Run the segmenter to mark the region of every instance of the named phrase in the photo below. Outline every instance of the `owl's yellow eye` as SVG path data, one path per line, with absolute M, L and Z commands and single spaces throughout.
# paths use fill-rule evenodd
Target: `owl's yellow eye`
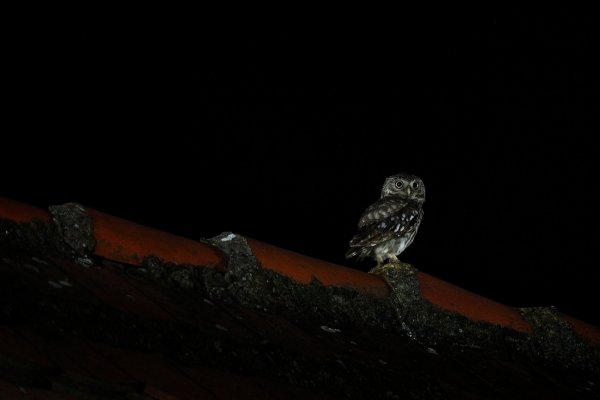
M 419 183 L 416 181 L 415 180 L 412 184 L 412 185 L 414 189 L 418 189 L 419 187 Z
M 398 181 L 395 183 L 395 187 L 399 189 L 403 187 L 403 183 L 402 181 Z

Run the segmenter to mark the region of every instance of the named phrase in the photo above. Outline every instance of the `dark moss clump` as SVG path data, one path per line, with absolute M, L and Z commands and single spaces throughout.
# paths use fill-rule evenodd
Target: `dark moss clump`
M 60 254 L 65 250 L 65 246 L 57 227 L 53 224 L 50 224 L 40 220 L 35 220 L 25 223 L 16 223 L 10 220 L 0 219 L 0 244 L 4 247 L 14 249 L 21 249 L 26 250 L 35 254 L 43 252 L 54 254 Z
M 87 213 L 86 209 L 81 205 L 76 203 L 70 203 L 62 205 L 48 207 L 55 226 L 63 240 L 63 242 L 70 250 L 73 258 L 84 264 L 92 265 L 92 256 L 96 243 L 90 217 Z
M 358 323 L 383 329 L 399 326 L 394 310 L 387 300 L 364 295 L 345 288 L 325 286 L 315 278 L 310 285 L 299 285 L 289 278 L 263 268 L 250 250 L 244 238 L 237 236 L 226 243 L 220 240 L 231 233 L 227 233 L 208 241 L 213 245 L 217 245 L 229 257 L 226 272 L 187 266 L 165 265 L 155 258 L 150 257 L 143 261 L 152 276 L 171 283 L 179 287 L 198 290 L 211 299 L 237 303 L 258 310 L 275 312 L 297 320 L 308 319 L 336 325 Z
M 0 220 L 0 243 L 6 247 L 26 250 L 34 254 L 45 254 L 65 257 L 84 265 L 92 265 L 94 257 L 93 255 L 96 242 L 93 233 L 91 221 L 84 207 L 75 203 L 49 207 L 52 218 L 51 223 L 35 219 L 26 223 L 16 223 L 10 220 Z
M 426 347 L 486 346 L 510 353 L 516 353 L 537 359 L 552 360 L 554 365 L 596 372 L 598 352 L 583 339 L 563 319 L 560 325 L 562 334 L 555 337 L 547 333 L 557 330 L 552 326 L 540 325 L 531 336 L 510 329 L 484 322 L 473 321 L 463 316 L 442 310 L 423 300 L 416 275 L 417 270 L 409 264 L 385 265 L 370 272 L 383 277 L 392 289 L 392 295 L 387 299 L 380 299 L 343 288 L 325 286 L 315 279 L 310 285 L 301 285 L 286 277 L 262 268 L 243 237 L 228 232 L 204 241 L 219 248 L 229 257 L 226 272 L 161 264 L 158 260 L 150 258 L 145 261 L 153 275 L 183 288 L 194 288 L 210 298 L 244 305 L 255 309 L 277 313 L 296 320 L 310 320 L 316 323 L 328 323 L 336 325 L 365 325 L 380 329 L 392 329 Z
M 532 326 L 534 334 L 530 336 L 528 349 L 536 358 L 544 360 L 551 364 L 557 364 L 567 368 L 586 369 L 600 373 L 600 366 L 598 362 L 600 358 L 600 349 L 594 347 L 580 337 L 554 307 L 537 307 L 533 308 L 523 308 L 519 310 L 524 317 Z

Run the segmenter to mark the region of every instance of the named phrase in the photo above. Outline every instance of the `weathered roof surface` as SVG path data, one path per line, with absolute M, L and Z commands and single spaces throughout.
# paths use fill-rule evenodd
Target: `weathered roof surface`
M 476 398 L 598 398 L 600 332 L 598 328 L 564 315 L 552 308 L 515 309 L 487 299 L 404 265 L 380 268 L 369 274 L 321 261 L 228 232 L 209 240 L 195 241 L 165 233 L 74 204 L 42 210 L 0 197 L 0 398 L 202 399 L 247 398 Z

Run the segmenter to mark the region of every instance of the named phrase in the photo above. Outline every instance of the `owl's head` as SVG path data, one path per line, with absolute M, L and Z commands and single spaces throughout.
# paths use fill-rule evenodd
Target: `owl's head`
M 425 187 L 421 179 L 417 176 L 405 173 L 400 173 L 395 175 L 388 177 L 385 182 L 382 189 L 381 197 L 392 196 L 399 196 L 403 198 L 413 200 L 422 203 L 425 201 Z

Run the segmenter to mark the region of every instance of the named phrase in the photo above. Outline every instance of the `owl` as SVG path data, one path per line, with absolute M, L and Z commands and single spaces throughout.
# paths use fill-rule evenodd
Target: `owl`
M 381 193 L 381 198 L 368 207 L 359 220 L 357 233 L 350 242 L 350 248 L 346 254 L 346 258 L 351 258 L 356 256 L 360 258 L 373 257 L 379 267 L 385 260 L 390 260 L 395 263 L 399 262 L 397 256 L 403 252 L 413 241 L 415 237 L 423 216 L 423 204 L 425 200 L 425 188 L 421 179 L 416 176 L 405 173 L 400 173 L 386 178 Z

